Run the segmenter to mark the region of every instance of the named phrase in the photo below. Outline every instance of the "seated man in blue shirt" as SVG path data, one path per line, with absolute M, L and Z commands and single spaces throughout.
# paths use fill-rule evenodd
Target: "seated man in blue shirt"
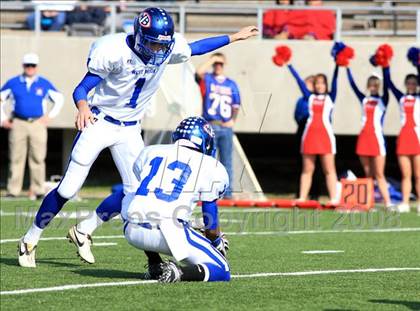
M 226 57 L 221 53 L 214 53 L 207 62 L 203 63 L 197 70 L 196 76 L 196 80 L 199 84 L 203 100 L 203 117 L 212 124 L 216 135 L 215 140 L 221 163 L 226 167 L 230 181 L 230 185 L 233 185 L 232 153 L 233 151 L 233 127 L 236 120 L 240 105 L 240 95 L 238 87 L 236 83 L 224 75 L 224 66 L 226 62 Z M 225 198 L 232 198 L 232 193 L 231 188 L 226 190 Z M 212 67 L 212 73 L 206 72 Z
M 27 154 L 29 159 L 30 177 L 30 197 L 35 198 L 43 196 L 45 191 L 44 187 L 45 179 L 45 162 L 47 147 L 47 124 L 50 119 L 58 115 L 63 105 L 63 97 L 47 79 L 37 75 L 37 67 L 39 60 L 37 54 L 29 53 L 24 56 L 23 61 L 23 74 L 17 76 L 7 81 L 5 85 L 1 88 L 1 126 L 11 130 L 9 134 L 9 145 L 10 157 L 9 170 L 10 172 L 7 186 L 8 196 L 13 197 L 17 196 L 21 192 L 23 180 Z M 6 102 L 11 104 L 11 114 L 7 115 Z M 47 112 L 47 104 L 49 101 L 54 104 L 51 110 Z

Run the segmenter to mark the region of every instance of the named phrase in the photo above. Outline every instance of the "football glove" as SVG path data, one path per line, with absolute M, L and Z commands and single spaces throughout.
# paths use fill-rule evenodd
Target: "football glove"
M 212 241 L 212 245 L 225 257 L 227 256 L 227 253 L 229 249 L 229 242 L 224 233 L 221 233 L 216 239 Z

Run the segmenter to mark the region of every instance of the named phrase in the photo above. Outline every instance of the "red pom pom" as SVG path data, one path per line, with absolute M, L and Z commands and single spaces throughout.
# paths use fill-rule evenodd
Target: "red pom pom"
M 345 47 L 345 48 L 336 55 L 336 64 L 339 66 L 343 66 L 347 67 L 349 64 L 350 58 L 351 60 L 354 56 L 354 49 L 348 46 Z
M 291 49 L 287 46 L 277 46 L 275 50 L 277 52 L 276 53 L 272 58 L 273 62 L 278 66 L 282 66 L 287 63 L 288 63 L 291 58 L 292 54 L 292 53 Z
M 392 59 L 393 55 L 393 50 L 391 46 L 387 44 L 382 44 L 384 45 L 379 46 L 375 54 L 375 61 L 378 66 L 385 67 L 389 67 L 390 61 Z

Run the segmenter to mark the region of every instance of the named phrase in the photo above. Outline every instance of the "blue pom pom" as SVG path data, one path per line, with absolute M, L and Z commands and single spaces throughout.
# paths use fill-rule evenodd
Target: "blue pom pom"
M 418 66 L 419 64 L 419 57 L 420 49 L 416 47 L 411 47 L 408 51 L 407 56 L 408 60 L 414 65 L 412 66 Z
M 373 55 L 369 58 L 369 61 L 375 68 L 377 65 L 375 58 L 375 55 Z
M 336 59 L 337 54 L 343 50 L 346 46 L 343 42 L 335 42 L 332 48 L 331 52 L 331 56 L 335 59 Z

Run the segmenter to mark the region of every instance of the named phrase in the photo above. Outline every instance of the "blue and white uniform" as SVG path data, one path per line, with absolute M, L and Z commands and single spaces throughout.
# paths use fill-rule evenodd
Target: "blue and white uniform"
M 143 62 L 132 49 L 134 38 L 123 33 L 103 36 L 93 44 L 88 57 L 88 71 L 104 79 L 96 86 L 95 91 L 89 98 L 89 105 L 98 107 L 100 111 L 117 119 L 123 121 L 137 121 L 142 119 L 145 111 L 150 104 L 150 100 L 159 88 L 159 82 L 165 69 L 167 64 L 177 64 L 185 62 L 189 60 L 191 56 L 191 50 L 187 42 L 183 36 L 177 33 L 174 34 L 175 45 L 172 51 L 163 64 L 159 65 L 145 64 Z
M 132 165 L 144 145 L 141 135 L 140 121 L 150 103 L 151 98 L 158 88 L 160 79 L 167 64 L 174 64 L 188 61 L 191 55 L 191 50 L 185 39 L 180 34 L 174 34 L 175 42 L 172 52 L 163 64 L 159 66 L 143 63 L 132 48 L 132 36 L 124 34 L 113 34 L 101 38 L 93 44 L 88 59 L 88 72 L 98 76 L 103 80 L 95 87 L 93 94 L 89 97 L 88 102 L 98 120 L 77 135 L 71 155 L 69 166 L 57 191 L 64 198 L 70 198 L 76 194 L 84 183 L 91 166 L 101 151 L 106 148 L 110 148 L 112 156 L 121 176 L 125 192 L 134 191 L 138 185 L 132 171 Z
M 233 109 L 239 109 L 241 100 L 239 90 L 237 84 L 232 80 L 226 77 L 219 77 L 207 72 L 200 81 L 200 87 L 203 100 L 203 118 L 210 122 L 215 121 L 227 122 L 231 120 L 233 116 Z
M 46 112 L 49 118 L 55 118 L 59 113 L 64 103 L 64 97 L 54 86 L 49 80 L 41 76 L 37 76 L 30 78 L 23 75 L 19 75 L 7 81 L 5 85 L 1 87 L 0 95 L 2 103 L 7 101 L 11 104 L 6 109 L 6 104 L 2 104 L 0 109 L 1 109 L 2 120 L 7 117 L 15 117 L 26 120 L 41 118 Z M 48 101 L 53 103 L 52 109 L 47 112 Z M 8 111 L 12 111 L 13 116 L 8 116 Z
M 229 280 L 230 276 L 228 263 L 222 254 L 212 246 L 210 241 L 193 230 L 188 224 L 196 201 L 212 202 L 222 197 L 229 184 L 228 174 L 223 165 L 214 158 L 193 149 L 194 145 L 189 140 L 178 140 L 175 144 L 167 145 L 158 145 L 147 147 L 142 151 L 134 166 L 135 174 L 141 183 L 136 192 L 126 195 L 123 201 L 122 216 L 125 221 L 124 234 L 129 243 L 139 249 L 161 253 L 172 256 L 179 262 L 183 262 L 191 264 L 200 264 L 207 269 L 205 281 L 222 280 Z

